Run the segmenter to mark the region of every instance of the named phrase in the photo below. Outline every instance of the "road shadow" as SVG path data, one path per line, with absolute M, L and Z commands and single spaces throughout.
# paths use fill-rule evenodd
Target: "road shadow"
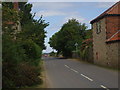
M 43 60 L 61 60 L 66 59 L 68 58 L 62 57 L 42 57 Z

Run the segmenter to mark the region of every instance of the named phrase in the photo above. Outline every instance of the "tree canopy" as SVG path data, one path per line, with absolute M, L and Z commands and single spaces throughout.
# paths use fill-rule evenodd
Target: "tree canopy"
M 31 12 L 32 8 L 32 4 L 30 4 L 26 2 L 20 2 L 18 3 L 19 7 L 19 10 L 14 9 L 13 7 L 13 3 L 11 2 L 3 2 L 2 5 L 2 28 L 2 56 L 3 76 L 2 81 L 3 79 L 3 88 L 20 87 L 31 86 L 37 84 L 38 84 L 41 82 L 40 78 L 38 78 L 39 73 L 40 75 L 40 69 L 38 69 L 39 64 L 41 60 L 41 58 L 42 50 L 45 49 L 44 40 L 46 36 L 45 34 L 46 34 L 45 28 L 50 24 L 43 20 L 42 15 L 39 19 L 39 20 L 34 19 L 35 14 L 32 14 Z M 21 25 L 21 30 L 18 30 L 18 26 L 20 27 Z
M 75 19 L 69 19 L 67 23 L 63 24 L 62 28 L 50 38 L 49 43 L 52 48 L 56 49 L 58 53 L 62 52 L 63 56 L 67 57 L 71 57 L 72 56 L 72 52 L 76 50 L 76 48 L 75 43 L 79 44 L 78 45 L 79 48 L 80 46 L 82 43 L 82 42 L 86 37 L 86 31 L 87 27 L 85 23 L 83 23 L 83 24 L 78 21 Z

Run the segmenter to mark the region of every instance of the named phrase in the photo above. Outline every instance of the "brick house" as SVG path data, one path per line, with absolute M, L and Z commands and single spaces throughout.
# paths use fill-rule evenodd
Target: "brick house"
M 8 28 L 8 25 L 12 26 L 10 27 L 15 31 L 10 34 L 14 34 L 14 40 L 16 40 L 16 34 L 20 32 L 21 30 L 21 24 L 19 19 L 17 22 L 17 23 L 10 19 L 10 20 L 3 21 L 2 24 L 2 26 L 3 24 L 5 28 Z M 19 6 L 18 2 L 13 2 L 12 5 L 13 3 L 13 8 L 11 8 L 15 11 L 13 12 L 16 12 L 17 16 L 19 12 Z M 13 15 L 9 15 L 13 18 L 14 18 Z M 2 33 L 4 33 L 3 30 Z
M 119 49 L 120 41 L 120 8 L 119 10 L 120 6 L 120 1 L 118 2 L 111 7 L 96 18 L 90 22 L 92 24 L 93 36 L 93 51 L 94 63 L 101 65 L 117 68 L 120 63 L 120 62 L 117 61 L 120 59 L 120 52 L 119 54 L 120 48 Z M 119 67 L 120 69 L 120 66 Z

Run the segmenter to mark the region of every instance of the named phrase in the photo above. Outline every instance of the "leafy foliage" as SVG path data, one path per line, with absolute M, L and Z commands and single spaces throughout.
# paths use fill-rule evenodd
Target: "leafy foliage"
M 4 90 L 6 87 L 6 90 L 9 88 L 18 88 L 22 87 L 23 89 L 23 87 L 30 86 L 42 83 L 41 79 L 38 77 L 39 73 L 35 70 L 37 70 L 35 66 L 32 66 L 24 62 L 25 63 L 21 63 L 19 64 L 15 67 L 14 68 L 14 64 L 9 64 L 4 62 L 3 65 L 4 65 L 3 68 L 3 74 L 2 72 L 3 76 L 2 79 L 3 79 L 2 83 Z
M 13 3 L 4 2 L 3 4 L 2 2 L 3 7 L 2 9 L 3 13 L 2 24 L 3 30 L 2 35 L 3 51 L 2 49 L 3 61 L 2 59 L 3 67 L 3 88 L 20 87 L 30 86 L 41 83 L 42 82 L 40 78 L 38 78 L 38 75 L 40 75 L 39 63 L 40 63 L 42 51 L 45 47 L 44 42 L 45 37 L 46 37 L 45 33 L 46 33 L 44 29 L 49 25 L 49 24 L 44 21 L 41 16 L 39 20 L 35 20 L 34 17 L 31 12 L 32 4 L 31 4 L 24 2 L 20 2 L 19 4 L 19 8 L 20 10 L 18 11 L 14 9 L 13 8 Z M 18 26 L 20 26 L 19 22 L 20 24 L 21 22 L 21 29 L 22 30 L 18 31 Z
M 59 32 L 55 33 L 50 39 L 49 43 L 52 48 L 56 49 L 59 53 L 62 52 L 63 56 L 67 57 L 71 57 L 72 55 L 72 51 L 74 51 L 76 47 L 75 48 L 75 43 L 79 43 L 78 44 L 79 47 L 82 43 L 82 42 L 85 38 L 85 31 L 87 28 L 87 26 L 83 23 L 84 24 L 79 23 L 76 19 L 69 19 L 71 20 L 67 20 L 69 21 L 63 25 Z
M 25 51 L 25 55 L 26 54 L 28 59 L 25 61 L 28 62 L 31 64 L 37 66 L 39 65 L 39 61 L 41 57 L 42 53 L 42 49 L 35 43 L 31 40 L 23 42 L 22 47 L 23 47 Z M 28 61 L 28 60 L 29 60 L 30 61 Z
M 93 46 L 92 41 L 92 30 L 87 30 L 86 33 L 86 38 L 83 42 L 80 49 L 80 57 L 84 60 L 91 62 L 92 62 L 92 57 L 93 59 L 92 54 L 93 54 L 92 47 Z M 90 57 L 91 57 L 91 58 L 90 59 Z
M 12 64 L 10 63 L 15 64 L 21 63 L 20 62 L 25 60 L 26 58 L 25 51 L 21 46 L 20 42 L 17 42 L 10 39 L 11 38 L 6 35 L 3 35 L 3 38 L 2 43 L 3 43 L 2 47 L 3 45 L 2 50 L 2 54 L 3 58 L 2 58 L 4 63 L 5 62 Z
M 46 23 L 44 22 L 46 21 L 42 20 L 42 16 L 39 20 L 33 20 L 33 22 L 29 22 L 28 20 L 29 24 L 28 22 L 24 27 L 23 25 L 23 31 L 20 33 L 20 37 L 18 37 L 24 40 L 25 39 L 29 40 L 29 39 L 33 41 L 40 46 L 42 50 L 45 49 L 44 40 L 46 36 L 45 33 L 46 35 L 46 31 L 43 29 L 45 28 L 50 24 Z

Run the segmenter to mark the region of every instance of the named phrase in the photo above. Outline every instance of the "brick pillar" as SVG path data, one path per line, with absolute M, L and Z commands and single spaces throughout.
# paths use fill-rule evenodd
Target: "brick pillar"
M 14 8 L 15 10 L 19 10 L 18 2 L 14 2 Z

